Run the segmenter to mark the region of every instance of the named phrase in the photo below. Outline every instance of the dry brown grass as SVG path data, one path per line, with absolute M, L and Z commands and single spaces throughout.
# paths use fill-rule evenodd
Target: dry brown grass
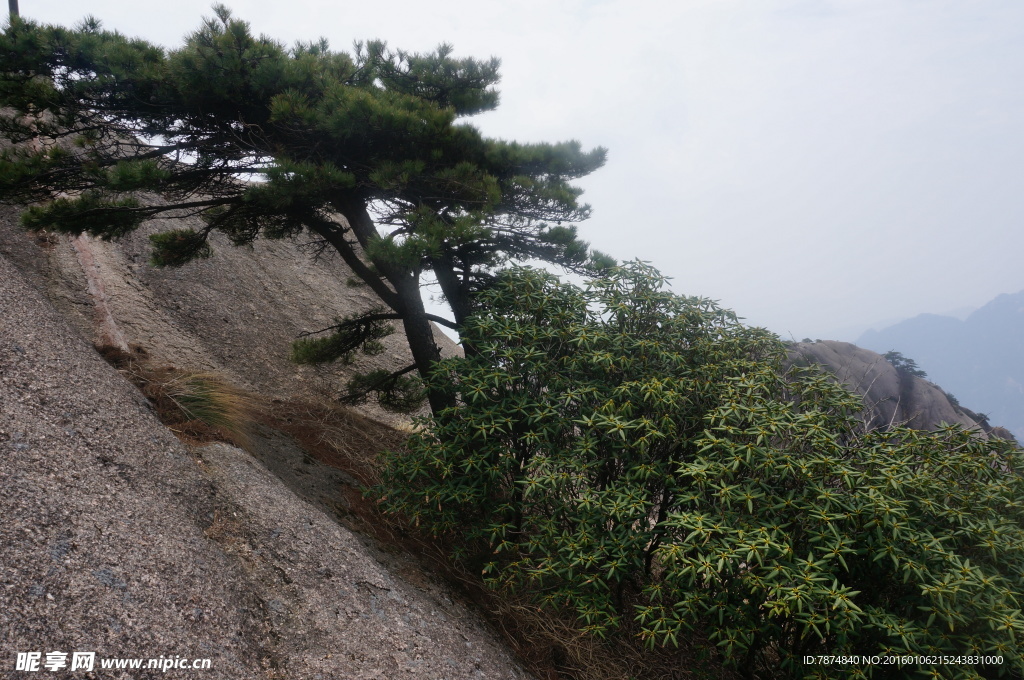
M 386 425 L 366 417 L 347 407 L 325 398 L 274 400 L 263 412 L 261 422 L 293 437 L 307 453 L 320 462 L 345 471 L 367 488 L 379 482 L 379 469 L 376 458 L 383 450 L 397 450 L 403 446 L 406 434 Z
M 169 366 L 154 366 L 145 351 L 137 346 L 126 352 L 114 347 L 104 346 L 96 348 L 102 356 L 140 389 L 153 405 L 160 420 L 181 438 L 191 443 L 223 441 L 245 448 L 249 445 L 251 430 L 263 408 L 260 398 L 233 385 L 216 373 L 205 371 L 188 371 Z
M 214 511 L 213 518 L 209 526 L 204 530 L 204 534 L 212 540 L 225 546 L 234 549 L 244 544 L 244 528 L 240 521 L 224 509 L 219 508 Z

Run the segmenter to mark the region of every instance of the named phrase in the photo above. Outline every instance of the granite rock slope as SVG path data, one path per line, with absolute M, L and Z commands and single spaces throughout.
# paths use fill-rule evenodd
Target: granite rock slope
M 39 677 L 14 670 L 17 652 L 96 652 L 98 658 L 178 656 L 212 661 L 205 671 L 99 671 L 96 677 L 311 678 L 527 678 L 477 620 L 439 587 L 407 585 L 387 572 L 366 546 L 319 506 L 301 499 L 246 452 L 223 445 L 201 448 L 193 455 L 160 424 L 139 392 L 103 361 L 47 299 L 0 254 L 0 517 L 0 641 L 0 673 L 5 677 Z M 37 284 L 51 281 L 44 272 L 34 277 Z M 311 468 L 310 476 L 328 474 Z
M 902 373 L 892 366 L 882 355 L 846 342 L 832 341 L 794 343 L 789 350 L 790 361 L 800 364 L 817 364 L 837 377 L 847 388 L 863 396 L 866 409 L 865 418 L 870 428 L 884 428 L 894 425 L 906 425 L 915 429 L 930 430 L 938 428 L 942 423 L 959 424 L 987 436 L 1013 439 L 1012 433 L 1001 427 L 994 427 L 976 413 L 953 402 L 941 387 L 927 380 Z
M 1024 441 L 1024 290 L 1013 294 L 1000 295 L 972 313 L 965 320 L 941 315 L 923 314 L 880 330 L 867 331 L 857 341 L 858 345 L 879 351 L 896 350 L 913 359 L 929 376 L 973 408 L 981 410 Z
M 85 338 L 97 345 L 140 346 L 157 362 L 190 369 L 217 371 L 234 383 L 268 397 L 283 398 L 315 391 L 338 395 L 354 372 L 384 368 L 394 371 L 413 363 L 400 328 L 383 340 L 384 352 L 375 356 L 358 355 L 353 365 L 299 366 L 288 360 L 292 341 L 301 334 L 329 327 L 340 318 L 378 307 L 380 301 L 331 250 L 317 254 L 316 245 L 300 240 L 259 240 L 250 246 L 234 247 L 223 234 L 212 234 L 213 256 L 178 268 L 155 268 L 149 264 L 151 234 L 174 228 L 203 226 L 195 220 L 153 219 L 135 232 L 117 241 L 104 241 L 88 236 L 72 238 L 57 235 L 29 237 L 17 224 L 17 211 L 7 208 L 0 212 L 0 253 L 7 255 L 27 277 L 33 280 Z M 446 357 L 460 349 L 438 330 L 435 339 Z M 394 416 L 368 405 L 362 411 L 380 420 L 395 421 Z

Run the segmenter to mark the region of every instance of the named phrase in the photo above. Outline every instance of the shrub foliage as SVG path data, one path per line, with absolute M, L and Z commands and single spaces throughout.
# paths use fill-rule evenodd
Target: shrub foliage
M 1024 593 L 1023 466 L 1021 452 L 1004 441 L 980 439 L 955 426 L 931 433 L 905 429 L 865 432 L 859 399 L 813 369 L 781 369 L 785 346 L 769 332 L 747 327 L 711 301 L 668 293 L 663 277 L 643 263 L 630 263 L 579 289 L 538 270 L 515 270 L 485 292 L 466 334 L 473 356 L 443 362 L 434 376 L 438 389 L 454 390 L 459 405 L 435 414 L 412 436 L 408 452 L 386 455 L 382 504 L 437 533 L 458 536 L 463 555 L 485 554 L 483 572 L 494 585 L 528 593 L 546 607 L 573 615 L 581 627 L 597 635 L 633 631 L 651 645 L 673 645 L 693 631 L 707 635 L 726 657 L 753 677 L 906 677 L 916 672 L 961 678 L 1022 672 L 1020 599 Z M 1002 655 L 1002 666 L 974 663 L 805 666 L 803 656 L 814 655 Z

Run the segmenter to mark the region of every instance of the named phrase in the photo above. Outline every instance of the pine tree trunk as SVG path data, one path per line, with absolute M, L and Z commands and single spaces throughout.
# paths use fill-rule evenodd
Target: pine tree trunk
M 403 320 L 404 331 L 421 378 L 426 381 L 435 364 L 440 360 L 440 351 L 434 339 L 432 325 L 426 317 L 421 301 L 417 300 L 419 309 L 408 311 Z M 434 390 L 428 390 L 427 397 L 432 412 L 436 414 L 441 410 L 455 404 L 451 398 Z
M 374 261 L 375 265 L 395 290 L 397 299 L 389 306 L 402 316 L 403 329 L 420 376 L 425 382 L 434 366 L 440 359 L 440 351 L 434 339 L 433 327 L 426 314 L 422 299 L 418 273 L 411 272 L 388 262 Z M 363 201 L 353 196 L 340 196 L 332 203 L 345 217 L 364 252 L 368 251 L 371 241 L 380 237 Z M 436 414 L 442 409 L 454 404 L 454 399 L 428 388 L 427 396 L 432 412 Z

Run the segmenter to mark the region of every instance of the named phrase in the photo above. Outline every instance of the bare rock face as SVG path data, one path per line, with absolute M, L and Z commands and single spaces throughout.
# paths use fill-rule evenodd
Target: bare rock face
M 849 343 L 834 341 L 820 341 L 812 343 L 804 342 L 793 344 L 789 349 L 790 362 L 801 365 L 817 364 L 831 373 L 845 386 L 863 397 L 869 426 L 873 428 L 884 428 L 895 425 L 903 425 L 922 430 L 935 430 L 943 423 L 960 424 L 985 436 L 1014 439 L 1005 428 L 993 427 L 975 413 L 952 402 L 940 387 L 926 380 L 900 372 L 881 355 Z
M 384 339 L 385 351 L 378 356 L 358 356 L 352 366 L 337 364 L 321 367 L 298 366 L 289 360 L 291 344 L 300 334 L 327 328 L 341 318 L 381 306 L 380 301 L 331 250 L 316 256 L 315 246 L 300 240 L 259 240 L 250 246 L 234 247 L 223 234 L 212 234 L 213 256 L 178 268 L 153 268 L 149 263 L 151 233 L 189 226 L 203 228 L 196 220 L 153 219 L 122 240 L 104 241 L 91 237 L 51 236 L 45 244 L 45 255 L 32 254 L 31 238 L 16 223 L 17 213 L 8 209 L 0 217 L 0 253 L 6 252 L 27 277 L 33 278 L 84 337 L 98 345 L 139 346 L 160 362 L 190 369 L 217 371 L 239 385 L 269 397 L 286 397 L 315 390 L 339 394 L 352 374 L 380 368 L 396 370 L 413 363 L 401 329 Z M 457 353 L 460 349 L 438 330 L 435 339 L 446 357 Z M 394 416 L 370 405 L 363 411 L 381 420 L 394 421 Z
M 1024 441 L 1024 290 L 1015 293 L 999 295 L 963 319 L 933 314 L 922 314 L 883 329 L 866 331 L 857 341 L 859 345 L 879 351 L 897 350 L 914 359 L 921 368 L 927 370 L 929 376 L 973 408 L 982 410 L 1015 434 L 1019 440 Z
M 142 342 L 185 368 L 217 368 L 255 388 L 288 391 L 296 369 L 271 353 L 267 337 L 287 337 L 310 322 L 298 308 L 272 309 L 276 244 L 249 252 L 250 262 L 266 264 L 244 281 L 240 272 L 207 273 L 190 280 L 180 272 L 143 271 L 128 248 L 85 242 L 103 287 L 92 286 L 74 245 L 62 239 L 38 252 L 25 235 L 14 235 L 8 224 L 7 238 L 0 232 L 0 518 L 0 641 L 0 676 L 34 678 L 41 673 L 16 671 L 17 652 L 62 652 L 96 652 L 95 677 L 128 678 L 193 677 L 233 679 L 392 678 L 528 678 L 472 614 L 442 587 L 426 583 L 410 586 L 383 567 L 374 552 L 317 502 L 302 499 L 250 454 L 219 444 L 190 453 L 156 418 L 140 392 L 100 359 L 89 343 L 111 321 L 128 342 Z M 100 661 L 119 657 L 157 658 L 161 656 L 211 661 L 205 671 L 102 671 Z M 252 293 L 216 328 L 215 308 L 247 285 Z M 309 300 L 322 298 L 324 317 L 338 312 L 313 277 L 306 282 Z M 310 463 L 295 462 L 303 475 L 325 481 L 334 471 Z
M 254 597 L 229 585 L 241 576 L 237 567 L 204 536 L 200 521 L 211 494 L 184 449 L 148 412 L 142 396 L 94 354 L 4 260 L 0 259 L 0 496 L 0 542 L 3 546 L 0 621 L 4 643 L 3 674 L 14 672 L 15 652 L 93 651 L 102 656 L 217 655 L 220 668 L 212 677 L 260 677 L 261 639 L 264 635 L 244 612 L 259 606 Z
M 202 449 L 201 456 L 219 491 L 238 508 L 225 517 L 221 539 L 243 565 L 277 635 L 272 648 L 292 678 L 362 678 L 526 678 L 496 645 L 482 636 L 477 620 L 442 590 L 427 585 L 426 593 L 392 576 L 368 554 L 361 541 L 326 515 L 294 497 L 279 481 L 244 451 L 220 443 Z

